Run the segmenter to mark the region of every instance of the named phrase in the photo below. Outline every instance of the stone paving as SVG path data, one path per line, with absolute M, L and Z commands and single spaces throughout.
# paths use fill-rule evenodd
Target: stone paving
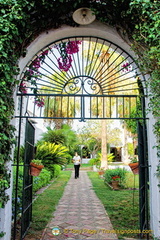
M 113 228 L 109 218 L 102 204 L 92 189 L 92 184 L 85 171 L 80 171 L 80 176 L 78 179 L 74 179 L 74 172 L 72 172 L 72 175 L 66 187 L 63 195 L 53 215 L 53 218 L 47 226 L 43 233 L 41 240 L 48 240 L 79 239 L 91 239 L 97 240 L 101 239 L 108 240 L 118 239 L 116 234 L 112 232 Z M 56 228 L 61 232 L 56 236 Z

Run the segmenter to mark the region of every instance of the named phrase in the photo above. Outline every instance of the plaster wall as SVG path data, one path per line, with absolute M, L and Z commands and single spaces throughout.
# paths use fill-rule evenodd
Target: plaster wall
M 25 57 L 19 60 L 20 74 L 21 74 L 24 68 L 28 63 L 35 55 L 39 51 L 46 46 L 54 41 L 65 37 L 78 36 L 94 36 L 103 38 L 108 40 L 121 47 L 129 54 L 134 58 L 135 56 L 134 52 L 130 50 L 130 45 L 128 40 L 123 40 L 120 36 L 115 29 L 108 26 L 95 21 L 95 22 L 89 25 L 85 26 L 73 27 L 67 26 L 63 26 L 58 29 L 52 29 L 49 31 L 43 33 L 38 37 L 29 45 L 27 49 L 27 53 Z M 150 215 L 151 228 L 155 236 L 160 236 L 160 197 L 159 188 L 157 187 L 158 179 L 154 175 L 158 161 L 156 153 L 156 149 L 151 148 L 155 145 L 155 138 L 153 132 L 152 125 L 154 124 L 154 120 L 151 114 L 147 116 L 150 118 L 147 123 L 148 137 L 149 161 L 151 165 L 149 172 L 150 176 L 150 207 L 151 217 Z M 8 230 L 6 231 L 10 233 L 11 228 L 8 223 L 8 217 L 10 220 L 11 214 L 10 210 L 10 206 L 8 203 L 4 211 L 8 214 L 3 214 L 4 224 L 2 228 L 3 231 Z M 9 238 L 7 234 L 2 240 L 7 240 L 11 238 Z
M 6 194 L 10 196 L 10 198 L 6 205 L 4 209 L 2 208 L 0 208 L 0 233 L 2 232 L 6 234 L 0 239 L 3 240 L 7 240 L 11 239 L 11 227 L 12 211 L 12 183 L 10 188 L 6 190 Z M 12 171 L 12 162 L 8 162 L 7 165 L 8 170 Z M 11 184 L 12 182 L 12 177 L 11 178 Z M 10 175 L 12 176 L 12 174 Z
M 157 167 L 160 161 L 160 159 L 158 159 L 157 152 L 156 148 L 153 146 L 156 146 L 156 141 L 155 137 L 153 133 L 153 126 L 155 122 L 155 120 L 152 115 L 150 112 L 147 117 L 150 119 L 147 121 L 147 125 L 148 145 L 148 151 L 149 169 L 150 189 L 150 196 L 149 194 L 150 202 L 150 228 L 153 232 L 153 235 L 156 237 L 160 237 L 160 187 L 158 187 L 158 184 L 160 184 L 160 179 L 158 179 L 155 175 Z

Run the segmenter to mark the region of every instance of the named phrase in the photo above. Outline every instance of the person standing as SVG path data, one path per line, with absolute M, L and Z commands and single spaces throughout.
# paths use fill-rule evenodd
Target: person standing
M 81 159 L 77 152 L 75 152 L 75 155 L 72 160 L 73 160 L 75 172 L 75 179 L 79 178 L 79 170 L 81 162 Z

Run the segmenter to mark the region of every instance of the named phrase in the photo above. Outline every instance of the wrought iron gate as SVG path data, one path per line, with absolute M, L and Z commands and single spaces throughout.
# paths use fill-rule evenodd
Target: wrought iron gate
M 139 70 L 137 65 L 134 60 L 125 50 L 113 43 L 105 39 L 87 36 L 77 36 L 57 40 L 39 51 L 31 61 L 24 68 L 17 91 L 17 98 L 19 99 L 20 105 L 15 117 L 20 119 L 20 125 L 22 119 L 53 119 L 70 120 L 77 119 L 81 121 L 92 119 L 100 120 L 103 119 L 136 119 L 134 120 L 145 122 L 144 105 L 146 94 L 145 78 Z M 33 158 L 34 150 L 34 130 L 32 124 L 27 121 L 26 140 L 25 167 L 24 172 L 23 196 L 22 225 L 21 237 L 22 239 L 28 229 L 31 218 L 32 205 L 31 202 L 32 179 L 29 173 L 29 161 Z M 140 227 L 141 231 L 149 228 L 148 211 L 148 187 L 147 183 L 148 179 L 148 175 L 146 134 L 139 123 L 138 131 L 139 137 L 140 178 Z M 133 107 L 135 111 L 133 117 L 132 112 Z M 138 111 L 140 107 L 143 111 Z M 141 91 L 143 87 L 143 94 Z
M 148 195 L 149 186 L 148 183 L 149 179 L 148 172 L 148 166 L 147 147 L 147 143 L 146 128 L 145 121 L 142 122 L 138 121 L 138 146 L 139 166 L 139 201 L 140 221 L 140 225 L 141 237 L 142 239 L 145 234 L 147 237 L 148 240 L 149 238 L 149 234 L 147 233 L 146 235 L 145 231 L 149 229 L 149 219 L 148 200 L 149 202 Z
M 30 223 L 32 216 L 32 177 L 29 173 L 29 166 L 30 162 L 34 157 L 34 149 L 35 151 L 34 144 L 34 138 L 35 130 L 33 126 L 30 121 L 29 122 L 27 118 L 26 124 L 25 143 L 25 150 L 24 165 L 23 184 L 23 188 L 22 205 L 22 209 L 21 228 L 21 239 L 23 239 L 30 225 Z

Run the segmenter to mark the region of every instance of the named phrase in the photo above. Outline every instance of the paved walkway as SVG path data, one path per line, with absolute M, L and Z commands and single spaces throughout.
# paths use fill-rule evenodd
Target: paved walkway
M 96 240 L 103 239 L 107 240 L 114 239 L 118 239 L 115 233 L 110 233 L 113 229 L 109 218 L 102 204 L 92 189 L 92 184 L 85 171 L 80 171 L 80 176 L 78 179 L 74 179 L 74 172 L 72 172 L 72 175 L 66 187 L 63 195 L 59 202 L 53 218 L 44 231 L 41 240 L 47 240 L 80 239 L 92 239 Z M 56 227 L 60 230 L 60 234 L 56 235 Z

